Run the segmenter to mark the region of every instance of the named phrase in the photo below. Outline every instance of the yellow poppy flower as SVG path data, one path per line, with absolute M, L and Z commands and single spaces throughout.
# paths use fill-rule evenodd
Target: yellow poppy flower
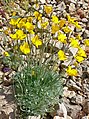
M 70 40 L 71 44 L 70 42 L 71 47 L 78 48 L 79 48 L 79 42 L 74 38 L 70 38 Z
M 17 18 L 17 19 L 12 18 L 9 23 L 12 25 L 15 25 L 13 26 L 17 25 L 21 18 Z
M 78 62 L 76 60 L 74 63 L 75 66 L 78 66 Z
M 58 55 L 59 59 L 62 61 L 66 60 L 67 58 L 65 54 L 62 50 L 59 50 Z
M 15 40 L 18 39 L 18 38 L 17 34 L 10 34 L 10 37 Z
M 51 13 L 53 9 L 52 6 L 44 6 L 44 11 L 45 9 L 46 14 L 50 14 Z
M 25 54 L 29 54 L 30 52 L 29 44 L 26 42 L 25 42 L 21 45 L 20 46 L 20 50 Z
M 52 24 L 51 31 L 53 34 L 57 32 L 58 30 L 59 32 L 59 26 L 56 24 Z
M 3 55 L 7 57 L 10 56 L 8 52 L 6 51 L 2 54 L 5 54 Z
M 27 22 L 28 22 L 32 23 L 33 19 L 33 17 L 29 17 L 27 18 Z
M 18 28 L 21 28 L 25 26 L 26 18 L 22 18 L 24 19 L 21 19 L 17 25 Z
M 11 30 L 11 28 L 6 28 L 8 29 L 4 30 L 4 32 L 6 35 L 10 34 Z
M 62 28 L 65 33 L 70 33 L 72 30 L 67 26 Z
M 52 18 L 52 22 L 55 23 L 59 23 L 59 20 L 57 16 L 53 15 Z
M 58 40 L 63 43 L 67 43 L 66 39 L 68 38 L 62 33 L 59 33 L 58 36 Z
M 69 76 L 77 76 L 78 75 L 78 71 L 70 66 L 68 66 L 68 69 L 66 71 Z
M 63 19 L 62 18 L 59 22 L 59 27 L 61 28 L 65 25 L 66 21 Z
M 38 13 L 40 12 L 35 11 L 34 14 L 34 15 L 37 20 L 41 20 L 42 18 L 42 14 Z
M 84 62 L 84 57 L 76 55 L 75 57 L 76 61 L 78 61 L 80 64 L 83 60 Z
M 38 35 L 37 35 L 31 39 L 32 43 L 38 48 L 38 46 L 41 46 L 42 45 L 42 41 L 43 40 L 39 39 Z
M 14 11 L 13 10 L 12 16 L 16 16 L 16 12 Z
M 41 22 L 41 27 L 45 29 L 46 29 L 46 28 L 49 23 L 47 22 L 43 22 L 42 24 Z
M 85 45 L 88 46 L 89 46 L 89 39 L 85 39 L 84 42 Z
M 67 16 L 68 22 L 74 24 L 74 23 L 76 19 L 71 17 L 69 14 Z
M 76 28 L 81 29 L 83 28 L 77 23 L 79 22 L 75 21 L 76 19 L 71 17 L 70 15 L 67 15 L 68 22 L 73 24 L 73 26 L 74 24 Z
M 75 27 L 78 29 L 82 29 L 82 27 L 78 24 L 77 20 L 76 22 L 74 22 Z
M 19 40 L 24 40 L 26 38 L 26 34 L 23 34 L 25 33 L 21 30 L 17 30 L 15 34 L 10 34 L 10 36 L 12 39 Z
M 26 22 L 25 27 L 29 32 L 33 31 L 35 27 L 32 23 L 28 22 Z
M 81 40 L 82 40 L 82 38 L 80 34 L 78 34 L 77 36 L 76 34 L 76 39 Z
M 78 52 L 77 53 L 79 56 L 83 57 L 87 57 L 86 53 L 85 52 L 82 48 L 79 48 Z

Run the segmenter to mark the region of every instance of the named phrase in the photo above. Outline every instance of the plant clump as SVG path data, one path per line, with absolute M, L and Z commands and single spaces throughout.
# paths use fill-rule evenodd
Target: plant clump
M 5 24 L 6 26 L 1 32 L 3 36 L 4 40 L 3 39 L 4 50 L 1 55 L 2 55 L 2 59 L 4 63 L 5 64 L 9 65 L 9 67 L 15 71 L 15 74 L 13 78 L 14 82 L 14 84 L 15 96 L 17 101 L 17 105 L 20 106 L 21 111 L 25 112 L 26 114 L 33 115 L 40 115 L 38 114 L 44 115 L 46 111 L 47 112 L 51 110 L 51 106 L 53 109 L 53 105 L 54 105 L 59 102 L 59 95 L 62 95 L 63 85 L 69 77 L 75 77 L 80 76 L 79 71 L 79 69 L 83 63 L 87 58 L 87 55 L 84 49 L 85 46 L 89 46 L 89 39 L 83 39 L 83 38 L 79 32 L 77 32 L 78 30 L 81 31 L 82 27 L 76 18 L 71 16 L 70 15 L 69 13 L 65 13 L 65 17 L 60 17 L 55 14 L 55 10 L 53 6 L 48 4 L 43 4 L 39 1 L 38 0 L 32 1 L 21 0 L 21 2 L 11 2 L 10 5 L 12 5 L 16 7 L 16 9 L 12 8 L 11 18 L 7 20 L 7 24 Z M 18 13 L 18 5 L 20 6 L 19 11 Z M 9 9 L 8 12 L 10 12 Z M 75 31 L 76 28 L 76 32 Z

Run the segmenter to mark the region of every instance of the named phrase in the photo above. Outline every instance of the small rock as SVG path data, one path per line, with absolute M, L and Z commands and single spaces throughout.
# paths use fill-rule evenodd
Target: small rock
M 73 105 L 71 104 L 70 106 L 70 100 L 69 102 L 66 98 L 64 99 L 63 100 L 63 101 L 67 109 L 67 114 L 71 116 L 71 118 L 76 119 L 74 118 L 79 119 L 75 117 L 77 117 L 77 115 L 76 115 L 80 110 L 81 112 L 82 107 L 79 105 Z
M 40 119 L 40 116 L 36 117 L 38 116 L 28 116 L 28 119 Z
M 63 11 L 66 9 L 66 6 L 64 2 L 61 2 L 58 6 L 58 10 Z
M 88 3 L 89 1 L 89 0 L 86 0 L 84 1 Z
M 84 18 L 85 15 L 83 10 L 82 9 L 78 9 L 77 12 L 77 14 L 81 17 L 79 18 Z
M 43 5 L 46 1 L 47 0 L 40 0 L 40 1 Z
M 85 30 L 84 35 L 87 39 L 89 36 L 89 30 Z
M 85 116 L 81 118 L 83 119 L 89 119 L 89 113 L 88 116 Z
M 8 115 L 3 111 L 1 111 L 0 118 L 1 119 L 9 119 L 9 115 Z
M 89 21 L 85 18 L 83 18 L 82 21 L 83 22 L 85 23 Z
M 70 98 L 71 98 L 75 96 L 75 92 L 74 91 L 70 91 L 69 99 Z
M 67 118 L 56 116 L 52 119 L 73 119 L 69 116 L 67 116 Z
M 85 47 L 85 51 L 88 56 L 89 56 L 89 47 Z
M 0 71 L 0 83 L 2 83 L 2 80 L 3 72 Z
M 77 0 L 68 0 L 72 3 L 75 3 L 76 5 Z
M 73 119 L 69 116 L 67 116 L 67 119 Z
M 78 48 L 76 48 L 70 47 L 69 49 L 73 55 L 74 56 L 75 56 L 78 50 Z
M 69 10 L 70 11 L 75 11 L 76 9 L 75 4 L 74 3 L 70 3 Z
M 0 76 L 4 75 L 3 74 L 2 70 L 1 72 L 0 70 Z
M 86 3 L 85 4 L 84 2 L 83 7 L 86 11 L 88 8 L 88 4 Z
M 76 103 L 81 104 L 82 104 L 83 98 L 81 95 L 76 95 Z
M 55 116 L 53 119 L 64 119 L 64 117 Z

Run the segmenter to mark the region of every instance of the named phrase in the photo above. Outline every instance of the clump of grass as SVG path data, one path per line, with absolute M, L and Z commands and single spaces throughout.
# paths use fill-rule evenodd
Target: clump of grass
M 15 87 L 15 95 L 17 103 L 17 104 L 20 108 L 22 112 L 26 115 L 43 115 L 47 112 L 50 112 L 54 110 L 53 106 L 59 103 L 59 96 L 62 95 L 63 90 L 63 86 L 62 83 L 61 78 L 58 73 L 55 72 L 51 70 L 44 66 L 42 66 L 36 65 L 38 66 L 29 66 L 25 67 L 22 71 L 16 73 L 14 77 L 14 81 L 16 85 L 14 85 Z

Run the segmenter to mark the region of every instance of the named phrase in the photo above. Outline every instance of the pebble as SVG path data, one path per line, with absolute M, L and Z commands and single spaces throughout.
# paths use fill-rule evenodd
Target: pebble
M 40 119 L 40 116 L 36 117 L 38 116 L 28 116 L 28 119 Z
M 85 18 L 83 18 L 82 21 L 83 22 L 85 23 L 89 21 Z
M 85 38 L 89 38 L 89 30 L 85 30 L 84 35 Z
M 76 95 L 76 103 L 81 104 L 82 104 L 83 100 L 83 97 L 80 95 Z
M 69 10 L 70 11 L 72 12 L 76 10 L 75 4 L 74 3 L 70 3 Z
M 86 0 L 84 1 L 88 3 L 89 1 L 89 0 Z
M 88 116 L 85 116 L 81 118 L 83 119 L 89 119 L 89 113 Z
M 69 116 L 67 116 L 67 118 L 56 116 L 52 119 L 73 119 Z
M 76 0 L 68 0 L 72 3 L 76 3 L 78 1 Z
M 4 72 L 0 71 L 0 77 L 4 74 L 2 73 Z
M 0 83 L 2 83 L 2 80 L 3 72 L 0 71 Z
M 58 6 L 58 10 L 63 11 L 66 9 L 66 6 L 64 2 L 61 2 Z

